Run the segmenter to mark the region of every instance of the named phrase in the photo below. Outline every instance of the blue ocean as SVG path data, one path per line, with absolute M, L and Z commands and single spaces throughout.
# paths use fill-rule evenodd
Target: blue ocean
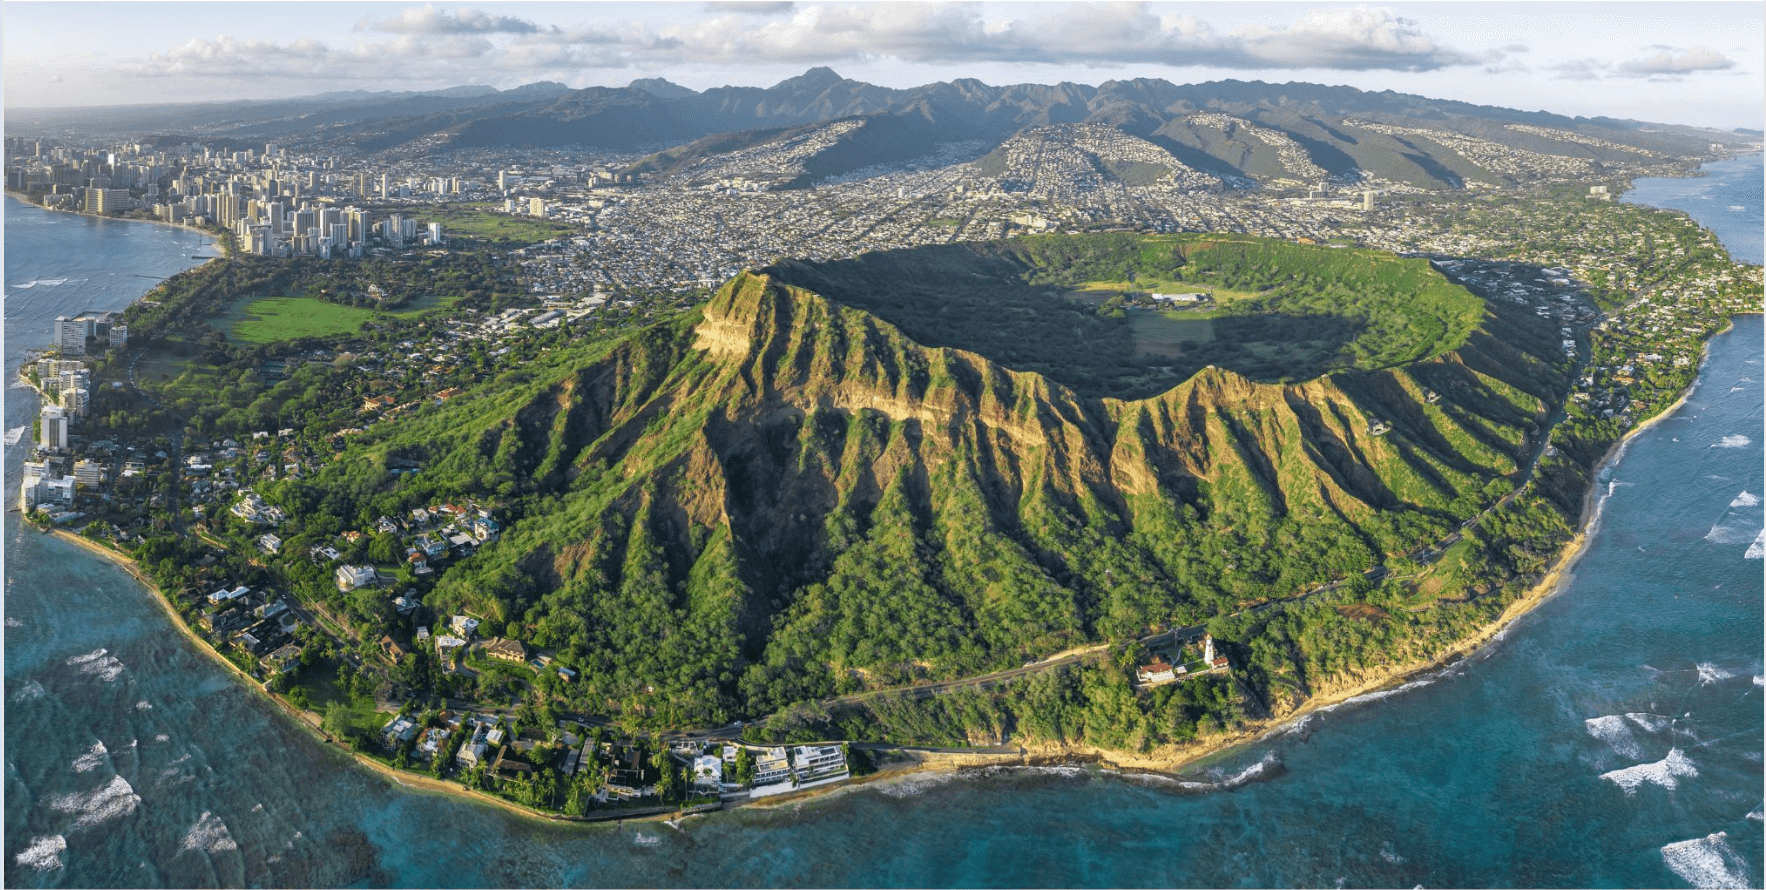
M 871 786 L 778 811 L 716 813 L 671 825 L 557 826 L 397 785 L 316 744 L 186 641 L 124 571 L 4 517 L 5 867 L 8 886 L 1307 886 L 1760 887 L 1762 876 L 1763 581 L 1757 547 L 1766 487 L 1761 316 L 1749 316 L 1714 341 L 1694 392 L 1673 415 L 1636 438 L 1601 478 L 1599 524 L 1565 587 L 1476 655 L 1404 687 L 1343 704 L 1210 764 L 1190 783 L 1073 768 L 1004 769 Z M 200 237 L 160 227 L 51 215 L 8 200 L 6 211 L 6 370 L 10 380 L 22 348 L 47 340 L 55 313 L 126 304 L 160 275 L 193 264 Z M 1759 263 L 1761 165 L 1756 157 L 1738 174 L 1642 183 L 1629 198 L 1688 209 L 1719 232 L 1738 257 Z M 28 425 L 36 401 L 27 390 L 6 389 L 6 426 Z M 1747 225 L 1715 222 L 1732 205 L 1755 208 Z M 7 449 L 8 498 L 25 449 Z

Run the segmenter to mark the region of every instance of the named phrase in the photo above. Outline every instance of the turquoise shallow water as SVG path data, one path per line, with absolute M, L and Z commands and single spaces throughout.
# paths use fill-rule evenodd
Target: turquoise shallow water
M 5 519 L 5 861 L 8 886 L 396 885 L 1239 886 L 1675 886 L 1761 883 L 1762 561 L 1744 556 L 1762 525 L 1762 321 L 1752 315 L 1715 341 L 1698 387 L 1682 410 L 1633 441 L 1607 478 L 1599 528 L 1567 587 L 1477 656 L 1401 691 L 1337 707 L 1289 733 L 1229 755 L 1198 780 L 1218 790 L 1073 770 L 1008 770 L 867 789 L 774 814 L 736 813 L 690 819 L 682 826 L 578 828 L 531 823 L 489 808 L 397 788 L 313 743 L 184 641 L 121 570 Z M 54 217 L 7 203 L 7 372 L 58 311 L 122 304 L 149 285 L 96 287 L 58 301 L 15 286 L 75 268 L 160 275 L 187 264 L 198 236 L 151 227 Z M 7 389 L 6 427 L 28 424 L 34 404 Z M 10 481 L 24 449 L 5 454 Z

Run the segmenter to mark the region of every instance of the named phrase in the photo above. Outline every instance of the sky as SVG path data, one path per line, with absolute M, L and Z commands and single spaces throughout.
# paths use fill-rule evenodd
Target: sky
M 1759 2 L 1400 2 L 1396 3 L 928 2 L 365 3 L 361 2 L 6 2 L 0 6 L 0 60 L 6 106 L 118 105 L 291 97 L 337 90 L 423 90 L 475 83 L 507 88 L 544 79 L 578 87 L 626 85 L 636 78 L 661 77 L 696 90 L 725 85 L 767 86 L 820 65 L 853 79 L 898 88 L 968 76 L 991 84 L 1077 82 L 1150 77 L 1186 84 L 1226 79 L 1325 83 L 1533 110 L 1702 126 L 1762 128 L 1766 112 L 1766 4 Z

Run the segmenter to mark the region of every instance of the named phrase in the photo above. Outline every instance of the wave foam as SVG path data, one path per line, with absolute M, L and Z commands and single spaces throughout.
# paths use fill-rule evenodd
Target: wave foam
M 1634 766 L 1601 774 L 1600 778 L 1614 783 L 1625 790 L 1627 795 L 1634 794 L 1637 788 L 1644 783 L 1653 783 L 1671 790 L 1677 788 L 1681 778 L 1693 778 L 1698 776 L 1696 765 L 1677 748 L 1673 748 L 1663 760 Z
M 1766 528 L 1763 528 L 1761 532 L 1757 535 L 1744 554 L 1744 559 L 1757 559 L 1766 558 Z
M 1661 847 L 1661 853 L 1667 866 L 1683 879 L 1699 888 L 1744 888 L 1752 886 L 1745 863 L 1726 842 L 1727 833 L 1720 831 L 1705 837 L 1669 844 Z
M 97 675 L 106 682 L 112 682 L 122 675 L 125 669 L 124 664 L 114 656 L 109 654 L 107 649 L 100 648 L 83 655 L 68 658 L 65 663 L 71 666 L 78 666 L 82 674 Z
M 154 706 L 148 701 L 143 700 L 137 702 L 135 706 L 136 709 L 142 711 L 152 710 Z
M 949 783 L 957 776 L 953 773 L 929 773 L 916 775 L 902 780 L 878 786 L 880 792 L 890 797 L 904 798 L 918 795 L 928 790 Z
M 234 850 L 238 848 L 227 827 L 223 821 L 208 811 L 204 811 L 198 821 L 187 831 L 181 846 L 181 850 L 196 850 L 211 854 Z
M 1660 732 L 1671 727 L 1674 722 L 1672 718 L 1654 714 L 1631 712 L 1624 716 L 1638 726 L 1650 732 Z
M 1701 663 L 1696 666 L 1700 685 L 1707 685 L 1724 680 L 1733 678 L 1735 675 L 1710 663 Z
M 132 814 L 142 801 L 129 783 L 120 776 L 114 776 L 109 784 L 91 792 L 62 794 L 47 802 L 52 809 L 78 815 L 72 827 L 76 829 L 92 826 L 111 819 Z
M 60 835 L 34 837 L 29 847 L 15 857 L 15 862 L 20 865 L 30 867 L 40 871 L 47 871 L 63 867 L 63 863 L 60 854 L 66 850 L 66 840 Z
M 634 837 L 634 843 L 643 846 L 653 846 L 660 843 L 661 838 L 657 835 L 649 835 L 639 832 Z
M 1215 781 L 1178 780 L 1177 786 L 1186 790 L 1207 792 L 1231 790 L 1260 779 L 1272 777 L 1279 774 L 1285 766 L 1275 751 L 1269 751 L 1262 759 L 1231 776 Z
M 1617 715 L 1610 715 L 1584 720 L 1586 730 L 1589 734 L 1609 747 L 1616 753 L 1628 758 L 1637 759 L 1643 756 L 1642 750 L 1633 736 L 1624 717 Z
M 1744 490 L 1738 494 L 1729 506 L 1733 508 L 1758 506 L 1761 502 L 1760 498 Z
M 75 772 L 88 772 L 103 764 L 108 751 L 102 741 L 98 741 L 85 753 L 76 758 L 72 763 L 72 767 Z
M 11 695 L 11 701 L 15 703 L 33 701 L 43 698 L 46 694 L 46 690 L 37 680 L 30 680 Z
M 1743 435 L 1730 435 L 1723 438 L 1718 442 L 1709 447 L 1716 448 L 1744 448 L 1751 444 L 1752 440 L 1747 436 Z
M 1724 525 L 1720 523 L 1713 526 L 1704 538 L 1709 543 L 1724 545 L 1731 545 L 1749 543 L 1759 539 L 1759 535 L 1766 534 L 1766 529 L 1756 530 L 1750 525 Z
M 23 627 L 24 623 L 20 620 L 13 617 L 9 616 L 4 619 L 4 626 L 8 628 L 16 628 Z

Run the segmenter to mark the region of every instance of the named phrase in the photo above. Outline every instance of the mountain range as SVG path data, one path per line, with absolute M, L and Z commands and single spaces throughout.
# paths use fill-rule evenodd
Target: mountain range
M 804 183 L 874 165 L 911 162 L 956 141 L 998 145 L 1029 128 L 1094 123 L 1152 143 L 1184 165 L 1234 186 L 1257 182 L 1379 179 L 1429 188 L 1512 181 L 1561 157 L 1599 171 L 1608 164 L 1646 164 L 1709 153 L 1713 144 L 1741 146 L 1754 137 L 1697 128 L 1516 110 L 1391 92 L 1312 84 L 1223 81 L 1188 85 L 1144 78 L 1091 85 L 1070 83 L 993 86 L 968 78 L 898 90 L 847 79 L 827 68 L 814 68 L 767 88 L 725 86 L 697 92 L 656 77 L 622 88 L 571 89 L 555 83 L 536 83 L 505 91 L 479 86 L 427 92 L 332 93 L 292 100 L 119 108 L 8 110 L 7 123 L 14 133 L 73 127 L 194 138 L 345 144 L 367 152 L 430 153 L 456 148 L 561 148 L 624 153 L 674 151 L 643 160 L 632 170 L 669 173 L 685 158 L 788 140 L 833 122 L 852 121 L 808 162 Z M 1483 154 L 1516 153 L 1528 162 L 1493 170 Z

